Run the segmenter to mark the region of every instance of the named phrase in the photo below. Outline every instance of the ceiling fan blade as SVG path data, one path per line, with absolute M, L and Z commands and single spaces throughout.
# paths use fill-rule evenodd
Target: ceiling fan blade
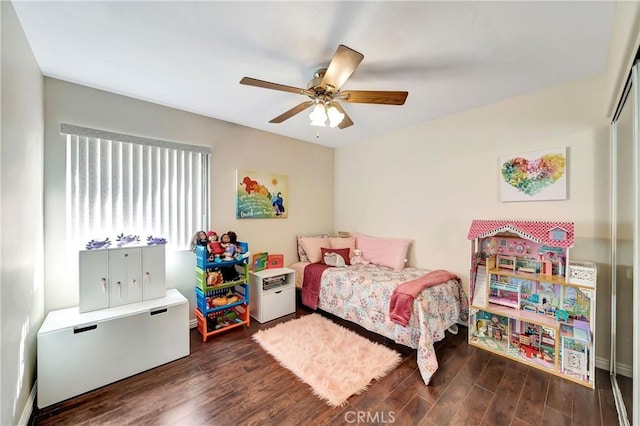
M 244 77 L 240 80 L 240 84 L 258 87 L 281 91 L 289 92 L 311 96 L 314 96 L 314 92 L 310 91 L 310 90 L 288 86 L 276 83 L 269 82 L 261 80 L 248 77 Z
M 312 101 L 307 101 L 300 104 L 280 115 L 269 121 L 271 123 L 280 123 L 288 119 L 310 107 L 316 102 Z
M 364 57 L 362 54 L 341 44 L 338 47 L 328 67 L 322 80 L 321 85 L 325 87 L 331 86 L 332 90 L 328 90 L 334 92 L 340 89 L 347 79 L 351 76 L 354 71 L 362 61 Z
M 338 128 L 343 129 L 350 126 L 354 124 L 350 117 L 348 115 L 339 103 L 333 101 L 331 105 L 335 106 L 337 110 L 343 114 L 344 114 L 344 118 L 338 126 Z
M 405 91 L 370 91 L 348 90 L 346 91 L 342 91 L 337 98 L 343 101 L 353 103 L 386 104 L 389 105 L 403 105 L 409 93 Z

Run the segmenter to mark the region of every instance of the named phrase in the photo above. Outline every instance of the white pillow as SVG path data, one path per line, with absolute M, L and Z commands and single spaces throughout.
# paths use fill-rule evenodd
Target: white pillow
M 298 235 L 297 238 L 297 248 L 299 261 L 304 262 L 308 262 L 309 260 L 307 255 L 304 249 L 301 244 L 301 238 L 311 237 L 316 238 L 326 238 L 330 236 L 327 234 L 319 234 L 317 235 Z
M 323 247 L 330 247 L 330 238 L 304 237 L 300 237 L 300 243 L 306 254 L 310 263 L 319 263 L 323 259 L 321 249 Z

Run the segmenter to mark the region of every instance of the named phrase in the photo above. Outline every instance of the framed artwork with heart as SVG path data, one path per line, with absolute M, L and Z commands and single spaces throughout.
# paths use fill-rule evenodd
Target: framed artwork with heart
M 500 178 L 501 198 L 502 202 L 531 201 L 565 200 L 567 196 L 567 162 L 566 147 L 558 148 L 501 157 L 499 170 Z

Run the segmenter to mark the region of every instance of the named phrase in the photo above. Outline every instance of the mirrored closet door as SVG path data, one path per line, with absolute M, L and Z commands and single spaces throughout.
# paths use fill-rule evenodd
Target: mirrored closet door
M 618 413 L 621 424 L 636 424 L 638 418 L 638 382 L 637 378 L 638 368 L 638 341 L 639 329 L 638 325 L 639 295 L 638 286 L 640 275 L 639 261 L 640 257 L 640 233 L 639 190 L 640 152 L 638 144 L 638 124 L 639 120 L 638 97 L 638 63 L 635 63 L 612 125 L 612 285 L 612 311 L 611 376 Z

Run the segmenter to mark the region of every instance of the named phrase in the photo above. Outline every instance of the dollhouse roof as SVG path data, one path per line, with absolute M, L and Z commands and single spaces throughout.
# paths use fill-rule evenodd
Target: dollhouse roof
M 517 234 L 522 238 L 554 247 L 572 247 L 574 243 L 574 222 L 521 221 L 496 220 L 473 220 L 468 235 L 468 240 L 492 236 L 504 232 L 509 232 Z

